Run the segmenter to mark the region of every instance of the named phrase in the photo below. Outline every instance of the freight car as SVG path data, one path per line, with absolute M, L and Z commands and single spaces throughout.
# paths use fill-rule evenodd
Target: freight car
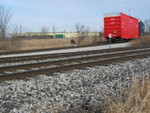
M 144 26 L 143 22 L 138 19 L 135 18 L 131 16 L 124 14 L 120 12 L 116 13 L 112 13 L 104 14 L 104 35 L 105 39 L 107 39 L 109 41 L 113 41 L 113 42 L 118 40 L 119 41 L 132 39 L 139 38 L 141 34 L 142 36 L 144 32 Z

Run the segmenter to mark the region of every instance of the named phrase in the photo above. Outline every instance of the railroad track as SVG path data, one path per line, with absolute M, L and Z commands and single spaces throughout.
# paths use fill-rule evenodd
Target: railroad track
M 67 53 L 53 54 L 49 54 L 37 55 L 39 54 L 35 55 L 30 55 L 32 56 L 25 55 L 20 57 L 20 56 L 3 57 L 0 57 L 0 64 L 6 63 L 10 62 L 8 63 L 24 62 L 36 60 L 39 60 L 52 59 L 56 58 L 69 57 L 73 56 L 86 55 L 97 53 L 103 53 L 110 52 L 114 51 L 112 52 L 119 51 L 123 51 L 128 50 L 139 49 L 137 48 L 129 47 L 127 48 L 123 48 L 125 49 L 119 48 L 114 49 L 98 50 L 89 51 L 77 52 Z M 0 56 L 4 56 L 3 55 L 5 56 L 6 54 L 1 54 Z M 10 54 L 7 55 L 13 55 L 12 53 Z M 20 54 L 18 53 L 14 55 Z M 24 54 L 26 53 L 21 53 Z
M 125 61 L 127 60 L 139 58 L 148 57 L 150 56 L 150 48 L 144 48 L 142 49 L 127 50 L 121 51 L 117 51 L 106 53 L 102 52 L 98 54 L 99 51 L 98 50 L 96 55 L 95 52 L 97 51 L 81 52 L 75 53 L 61 54 L 62 58 L 58 54 L 53 56 L 54 55 L 50 55 L 46 57 L 46 58 L 50 58 L 58 56 L 61 59 L 57 59 L 52 61 L 45 61 L 30 63 L 23 64 L 19 64 L 7 66 L 0 67 L 0 81 L 2 81 L 12 79 L 20 79 L 22 78 L 31 76 L 32 77 L 41 74 L 48 74 L 56 72 L 62 72 L 74 69 L 88 67 L 96 65 L 105 65 L 109 63 Z M 38 60 L 42 58 L 42 59 L 45 59 L 45 57 L 44 58 L 41 56 L 42 57 L 37 57 L 37 58 Z M 19 72 L 17 71 L 20 70 L 25 70 L 21 72 Z M 10 59 L 8 59 L 4 61 L 10 61 Z M 34 61 L 36 58 L 36 57 L 34 57 Z M 67 56 L 66 57 L 66 58 L 63 57 Z M 28 59 L 32 60 L 29 58 L 28 58 Z

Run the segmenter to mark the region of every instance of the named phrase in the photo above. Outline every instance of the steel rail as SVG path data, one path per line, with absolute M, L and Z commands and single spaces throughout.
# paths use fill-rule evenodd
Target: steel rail
M 132 48 L 124 48 L 123 50 L 120 48 L 118 49 L 100 50 L 87 51 L 77 52 L 64 53 L 56 54 L 51 54 L 37 55 L 28 56 L 10 57 L 5 58 L 4 56 L 4 58 L 0 58 L 0 62 L 1 64 L 3 63 L 7 63 L 7 62 L 11 63 L 16 62 L 24 61 L 39 60 L 51 58 L 55 58 L 66 57 L 75 56 L 82 55 L 86 55 L 96 53 L 101 53 L 110 52 L 115 51 L 113 52 L 117 51 L 129 50 Z
M 63 57 L 68 57 L 72 56 L 85 55 L 96 53 L 104 53 L 108 52 L 106 53 L 111 52 L 121 51 L 132 50 L 136 48 L 116 48 L 118 49 L 114 48 L 116 49 L 100 50 L 87 51 L 77 52 L 64 53 L 56 54 L 48 54 L 40 55 L 36 54 L 38 55 L 26 56 L 10 57 L 6 57 L 0 58 L 0 64 L 7 63 L 21 62 L 26 61 L 38 60 L 51 59 Z
M 124 49 L 106 50 L 108 51 L 104 50 L 98 50 L 92 51 L 76 52 L 70 53 L 54 54 L 39 55 L 29 56 L 18 57 L 4 58 L 0 58 L 0 64 L 9 63 L 25 62 L 30 61 L 37 60 L 35 61 L 40 60 L 53 59 L 65 57 L 77 56 L 82 55 L 88 55 L 96 53 L 107 54 L 109 53 L 110 54 L 114 52 L 114 53 L 116 52 L 120 52 L 124 51 L 122 52 L 130 51 L 145 50 L 149 50 L 150 48 L 138 49 L 124 48 Z
M 9 71 L 20 69 L 26 69 L 35 68 L 43 66 L 55 65 L 59 65 L 67 63 L 78 62 L 91 60 L 95 60 L 104 58 L 108 58 L 117 56 L 121 56 L 125 55 L 134 54 L 143 53 L 150 52 L 150 49 L 143 50 L 142 48 L 142 50 L 140 49 L 141 50 L 123 51 L 125 52 L 121 51 L 113 53 L 104 54 L 100 55 L 95 55 L 95 53 L 92 57 L 91 55 L 89 56 L 85 56 L 81 57 L 81 56 L 78 58 L 79 57 L 75 58 L 70 58 L 57 60 L 51 61 L 46 61 L 35 63 L 19 64 L 18 65 L 6 66 L 0 67 L 0 72 Z
M 0 81 L 2 81 L 12 79 L 19 79 L 32 76 L 32 77 L 38 75 L 43 74 L 47 74 L 49 75 L 51 73 L 58 72 L 62 72 L 74 69 L 85 68 L 85 67 L 89 67 L 97 65 L 104 65 L 115 62 L 116 64 L 116 62 L 120 62 L 133 59 L 140 58 L 150 57 L 150 53 L 139 53 L 141 54 L 130 55 L 124 56 L 120 56 L 116 57 L 108 58 L 101 60 L 92 61 L 79 63 L 75 64 L 71 64 L 60 66 L 52 67 L 43 69 L 33 70 L 23 72 L 19 72 L 10 74 L 4 74 L 0 76 Z

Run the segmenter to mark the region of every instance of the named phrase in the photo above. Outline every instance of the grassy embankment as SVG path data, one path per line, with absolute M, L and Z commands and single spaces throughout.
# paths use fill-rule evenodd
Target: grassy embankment
M 38 49 L 53 48 L 69 47 L 80 46 L 91 45 L 95 44 L 100 43 L 102 42 L 102 38 L 84 38 L 79 44 L 78 38 L 63 38 L 65 39 L 9 39 L 1 40 L 0 43 L 0 50 L 2 51 L 6 51 L 23 50 L 34 50 Z M 71 43 L 71 41 L 72 39 L 76 42 L 75 43 Z
M 150 82 L 149 78 L 142 77 L 144 78 L 140 79 L 137 79 L 139 78 L 133 79 L 132 85 L 131 83 L 131 87 L 125 94 L 125 100 L 122 99 L 112 103 L 107 109 L 106 113 L 150 113 Z
M 146 47 L 150 46 L 150 36 L 142 36 L 141 38 L 134 40 L 131 41 L 131 45 L 133 46 L 142 47 Z

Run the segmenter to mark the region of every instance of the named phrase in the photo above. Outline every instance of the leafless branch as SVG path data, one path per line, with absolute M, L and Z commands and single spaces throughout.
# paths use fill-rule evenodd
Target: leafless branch
M 0 37 L 5 38 L 6 36 L 6 32 L 8 28 L 10 21 L 12 17 L 12 12 L 11 14 L 10 9 L 8 9 L 3 5 L 0 4 L 0 34 L 1 36 Z
M 26 29 L 22 24 L 18 25 L 17 24 L 13 26 L 12 29 L 12 34 L 13 36 L 17 36 L 20 35 L 21 37 L 22 33 L 24 33 Z
M 45 26 L 44 26 L 41 28 L 41 32 L 43 37 L 49 32 L 49 28 Z
M 75 24 L 76 31 L 78 34 L 78 39 L 79 37 L 78 41 L 79 39 L 78 43 L 79 45 L 81 41 L 86 37 L 88 37 L 90 29 L 89 28 L 89 27 L 83 25 L 78 22 L 78 23 Z

